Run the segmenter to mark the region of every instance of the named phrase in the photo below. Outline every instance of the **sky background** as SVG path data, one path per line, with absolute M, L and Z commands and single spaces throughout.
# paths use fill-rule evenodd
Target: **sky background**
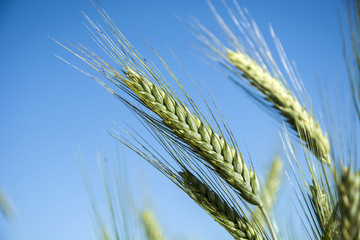
M 104 131 L 114 128 L 113 120 L 123 126 L 127 124 L 140 131 L 139 124 L 132 115 L 121 103 L 92 80 L 55 57 L 55 54 L 63 57 L 81 68 L 88 70 L 86 66 L 50 39 L 77 41 L 100 52 L 92 42 L 83 24 L 82 10 L 95 20 L 102 22 L 89 0 L 32 0 L 0 0 L 0 187 L 8 194 L 16 211 L 15 217 L 8 223 L 0 216 L 0 239 L 28 240 L 93 239 L 91 210 L 76 154 L 78 148 L 82 150 L 86 167 L 97 195 L 101 200 L 102 194 L 96 155 L 100 153 L 113 157 L 116 150 L 122 152 L 122 158 L 127 158 L 130 180 L 129 187 L 139 196 L 145 195 L 150 202 L 169 238 L 178 239 L 185 237 L 189 239 L 231 239 L 220 227 L 174 185 L 144 161 L 123 147 Z M 281 153 L 283 149 L 278 130 L 279 125 L 241 91 L 193 54 L 196 50 L 191 46 L 198 44 L 195 39 L 177 16 L 185 18 L 195 16 L 214 31 L 220 32 L 205 0 L 189 1 L 101 0 L 103 6 L 117 25 L 143 56 L 154 61 L 158 61 L 126 13 L 130 14 L 143 34 L 163 57 L 174 72 L 183 79 L 183 85 L 200 105 L 201 100 L 195 88 L 169 51 L 169 47 L 197 82 L 204 81 L 215 97 L 224 115 L 244 152 L 248 151 L 258 172 L 263 173 L 275 153 Z M 346 76 L 339 23 L 342 18 L 342 1 L 279 1 L 254 1 L 238 0 L 240 5 L 248 9 L 273 49 L 268 29 L 270 22 L 281 40 L 288 57 L 295 62 L 306 87 L 313 100 L 315 110 L 320 110 L 318 82 L 326 82 L 332 89 L 347 80 Z M 281 191 L 282 203 L 289 205 L 288 192 Z M 214 1 L 214 5 L 225 15 L 221 1 Z

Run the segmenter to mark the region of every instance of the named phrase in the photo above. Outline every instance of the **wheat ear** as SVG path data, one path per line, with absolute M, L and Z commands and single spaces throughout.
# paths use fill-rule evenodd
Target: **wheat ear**
M 271 167 L 261 191 L 260 198 L 262 200 L 264 208 L 266 212 L 271 213 L 277 198 L 277 194 L 281 183 L 282 178 L 281 178 L 283 166 L 283 162 L 280 157 L 275 157 L 272 162 Z M 257 219 L 259 223 L 264 224 L 264 219 L 261 213 L 257 207 L 254 212 L 254 215 L 256 219 Z
M 259 240 L 263 239 L 262 235 L 257 232 L 257 229 L 252 222 L 251 222 L 246 218 L 240 215 L 237 210 L 232 207 L 230 207 L 226 201 L 214 191 L 210 189 L 208 185 L 204 183 L 195 176 L 188 171 L 184 171 L 179 173 L 183 180 L 185 185 L 190 191 L 194 198 L 202 208 L 206 210 L 211 217 L 221 225 L 236 239 L 240 239 Z
M 259 184 L 256 176 L 254 172 L 248 169 L 241 154 L 220 135 L 219 135 L 206 123 L 189 111 L 186 106 L 177 99 L 139 74 L 128 68 L 126 74 L 128 81 L 125 82 L 130 89 L 137 95 L 146 106 L 154 112 L 162 119 L 164 124 L 174 132 L 178 137 L 191 146 L 194 151 L 201 156 L 203 160 L 210 164 L 221 177 L 232 186 L 239 191 L 239 193 L 247 202 L 257 205 L 261 205 L 261 201 L 259 197 Z
M 330 145 L 327 135 L 323 133 L 319 124 L 316 120 L 300 103 L 292 92 L 286 88 L 280 80 L 272 76 L 270 72 L 259 65 L 256 61 L 252 60 L 249 56 L 240 51 L 227 50 L 228 61 L 237 69 L 241 72 L 244 78 L 248 79 L 251 85 L 253 86 L 264 95 L 266 100 L 272 103 L 274 108 L 278 110 L 292 128 L 298 132 L 300 138 L 319 160 L 330 165 L 330 157 L 329 159 Z
M 339 202 L 339 206 L 341 215 L 340 220 L 340 227 L 343 239 L 346 240 L 360 240 L 360 178 L 360 172 L 353 173 L 350 169 L 344 168 L 341 176 L 341 180 L 338 186 Z
M 156 218 L 154 214 L 150 209 L 146 209 L 141 213 L 141 217 L 143 225 L 145 229 L 146 235 L 148 240 L 163 240 L 167 239 L 165 238 Z

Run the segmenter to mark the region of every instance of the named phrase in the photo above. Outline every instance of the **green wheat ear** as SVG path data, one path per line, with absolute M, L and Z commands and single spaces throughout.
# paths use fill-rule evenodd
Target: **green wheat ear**
M 248 202 L 257 205 L 262 205 L 258 195 L 259 191 L 259 184 L 256 176 L 254 172 L 248 169 L 241 154 L 237 151 L 233 145 L 227 143 L 226 139 L 215 132 L 209 125 L 194 114 L 183 104 L 171 94 L 162 88 L 157 86 L 146 78 L 130 69 L 127 69 L 126 76 L 128 80 L 125 82 L 129 87 L 141 100 L 147 107 L 158 115 L 166 126 L 174 132 L 176 136 L 189 145 L 195 152 L 201 156 L 203 160 L 210 164 L 219 175 L 232 186 L 239 191 L 240 195 Z
M 330 165 L 330 145 L 327 135 L 323 133 L 321 127 L 312 114 L 309 113 L 300 103 L 292 92 L 286 88 L 284 84 L 278 79 L 272 76 L 271 73 L 262 67 L 247 55 L 240 51 L 236 51 L 228 50 L 227 53 L 228 59 L 231 64 L 242 73 L 242 74 L 250 83 L 254 87 L 263 94 L 265 99 L 271 103 L 274 108 L 278 110 L 280 114 L 284 117 L 289 125 L 298 132 L 300 139 L 304 141 L 305 145 L 311 150 L 318 159 L 327 164 Z

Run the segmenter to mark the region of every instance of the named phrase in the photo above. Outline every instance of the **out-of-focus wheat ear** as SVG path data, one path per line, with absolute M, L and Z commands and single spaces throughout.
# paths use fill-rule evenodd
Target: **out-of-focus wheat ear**
M 152 210 L 148 209 L 144 209 L 146 210 L 142 211 L 141 216 L 142 222 L 145 229 L 146 235 L 148 240 L 163 240 L 167 239 L 165 238 L 161 228 Z
M 275 157 L 272 162 L 271 166 L 270 171 L 269 171 L 261 190 L 260 199 L 262 200 L 265 211 L 270 214 L 271 213 L 277 199 L 278 190 L 279 190 L 282 180 L 283 161 L 282 161 L 280 157 Z M 263 216 L 258 208 L 256 208 L 254 212 L 254 215 L 258 222 L 263 225 L 265 224 Z
M 339 204 L 340 214 L 340 227 L 342 236 L 344 240 L 360 240 L 360 172 L 354 173 L 352 169 L 344 168 L 341 175 L 341 179 L 338 185 Z
M 344 168 L 341 175 L 341 180 L 338 185 L 339 204 L 340 212 L 340 227 L 342 236 L 344 240 L 356 240 L 360 239 L 360 172 L 354 173 L 350 168 Z
M 217 173 L 227 182 L 236 189 L 243 199 L 248 202 L 255 205 L 262 205 L 259 195 L 259 185 L 258 180 L 254 171 L 248 169 L 244 160 L 240 152 L 232 145 L 226 142 L 225 138 L 215 132 L 210 125 L 205 122 L 192 112 L 174 96 L 168 93 L 167 91 L 153 83 L 140 74 L 128 68 L 126 74 L 128 80 L 124 83 L 133 91 L 148 108 L 154 112 L 161 118 L 163 123 L 179 138 L 190 146 L 206 163 L 210 164 Z
M 278 110 L 282 116 L 286 119 L 287 123 L 298 133 L 300 138 L 305 144 L 314 154 L 318 159 L 327 164 L 330 165 L 330 159 L 329 155 L 330 151 L 330 146 L 328 138 L 326 134 L 324 134 L 318 122 L 300 103 L 295 96 L 280 80 L 273 76 L 271 74 L 267 69 L 265 69 L 243 52 L 228 50 L 227 52 L 228 60 L 232 65 L 242 73 L 243 77 L 249 80 L 250 84 L 256 88 L 260 93 L 264 95 L 264 98 L 272 104 L 274 108 Z
M 10 219 L 13 215 L 14 213 L 13 208 L 10 202 L 10 201 L 3 191 L 0 188 L 0 211 L 6 219 Z
M 262 234 L 258 232 L 258 228 L 255 224 L 245 217 L 240 215 L 236 209 L 229 206 L 226 200 L 225 200 L 214 191 L 210 189 L 210 187 L 188 171 L 179 172 L 179 174 L 182 178 L 185 186 L 189 189 L 193 197 L 202 208 L 206 210 L 209 215 L 222 226 L 236 239 L 243 240 L 247 239 L 256 240 L 264 239 Z

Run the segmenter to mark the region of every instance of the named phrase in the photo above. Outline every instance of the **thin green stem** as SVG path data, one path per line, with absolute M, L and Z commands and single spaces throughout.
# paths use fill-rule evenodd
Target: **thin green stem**
M 262 204 L 261 206 L 260 204 L 259 208 L 261 211 L 269 228 L 270 234 L 271 234 L 273 239 L 275 240 L 279 240 L 278 239 L 277 237 L 273 226 L 265 209 Z

